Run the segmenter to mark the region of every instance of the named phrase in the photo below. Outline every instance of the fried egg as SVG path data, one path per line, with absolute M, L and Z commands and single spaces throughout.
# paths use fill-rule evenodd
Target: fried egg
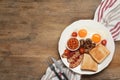
M 101 35 L 96 33 L 97 34 L 93 34 L 92 37 L 92 41 L 96 43 L 100 42 L 101 40 Z
M 87 33 L 87 30 L 85 29 L 80 29 L 78 32 L 79 37 L 83 37 L 81 38 L 86 37 Z

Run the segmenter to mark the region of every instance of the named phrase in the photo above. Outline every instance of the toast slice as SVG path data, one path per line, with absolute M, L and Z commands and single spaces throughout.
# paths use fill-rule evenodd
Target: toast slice
M 98 65 L 92 58 L 89 54 L 84 54 L 84 57 L 82 62 L 81 67 L 82 70 L 93 71 L 97 71 L 98 67 Z
M 106 47 L 101 44 L 99 44 L 89 52 L 90 54 L 97 63 L 101 63 L 110 53 L 110 52 Z

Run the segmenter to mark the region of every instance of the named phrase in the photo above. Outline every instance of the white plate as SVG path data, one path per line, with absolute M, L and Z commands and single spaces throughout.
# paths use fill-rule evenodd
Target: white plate
M 69 63 L 68 63 L 66 58 L 62 58 L 61 56 L 66 48 L 66 44 L 67 40 L 71 37 L 71 33 L 74 31 L 79 31 L 79 30 L 84 28 L 85 29 L 86 29 L 88 33 L 86 37 L 86 38 L 90 38 L 92 34 L 97 33 L 101 35 L 102 39 L 106 39 L 107 40 L 107 44 L 106 46 L 109 51 L 110 49 L 110 53 L 107 57 L 102 63 L 98 65 L 98 70 L 96 72 L 88 71 L 84 71 L 80 69 L 80 65 L 75 68 L 71 69 L 70 67 L 70 69 L 75 72 L 81 74 L 93 74 L 97 73 L 101 71 L 108 66 L 111 61 L 112 60 L 115 48 L 114 41 L 111 35 L 111 34 L 106 27 L 105 27 L 101 24 L 95 21 L 91 20 L 81 20 L 77 21 L 73 23 L 64 29 L 64 30 L 61 35 L 59 42 L 58 48 L 61 59 L 65 65 L 69 68 Z M 80 37 L 77 38 L 80 39 Z

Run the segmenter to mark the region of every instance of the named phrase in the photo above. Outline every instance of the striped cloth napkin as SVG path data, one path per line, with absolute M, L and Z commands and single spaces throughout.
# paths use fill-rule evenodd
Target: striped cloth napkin
M 65 73 L 69 80 L 80 80 L 81 79 L 81 75 L 73 72 L 71 70 L 64 66 L 64 65 L 61 60 L 58 60 L 58 62 L 62 67 L 64 69 L 62 69 L 64 73 Z M 59 80 L 56 75 L 55 75 L 53 71 L 50 71 L 52 70 L 48 67 L 46 71 L 46 72 L 41 79 L 42 80 Z M 59 72 L 59 70 L 55 67 L 56 71 Z M 54 64 L 52 65 L 56 66 Z
M 120 0 L 102 0 L 96 11 L 94 16 L 94 20 L 97 21 L 101 23 L 108 28 L 111 33 L 114 40 L 116 41 L 120 40 Z

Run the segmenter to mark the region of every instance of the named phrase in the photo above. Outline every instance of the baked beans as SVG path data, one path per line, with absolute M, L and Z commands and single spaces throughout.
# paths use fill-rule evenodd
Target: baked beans
M 79 48 L 79 43 L 78 39 L 74 38 L 70 38 L 67 42 L 67 47 L 71 50 L 75 50 Z

